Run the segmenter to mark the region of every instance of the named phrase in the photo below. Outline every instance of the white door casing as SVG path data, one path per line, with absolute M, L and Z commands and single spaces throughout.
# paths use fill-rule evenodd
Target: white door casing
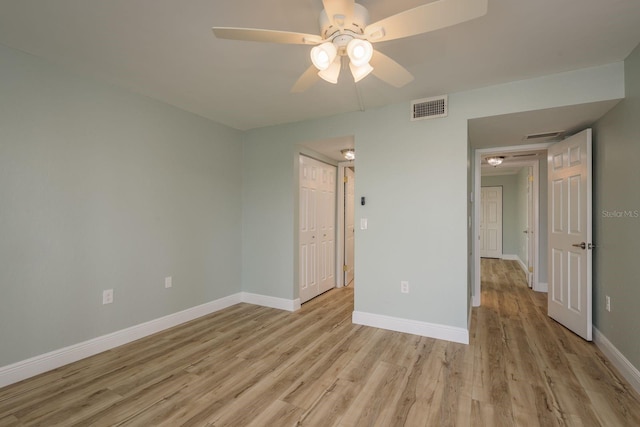
M 334 262 L 335 258 L 335 202 L 336 168 L 305 156 L 300 156 L 299 201 L 299 282 L 300 301 L 304 302 L 335 286 Z
M 534 188 L 534 181 L 533 166 L 528 166 L 527 191 L 527 243 L 526 241 L 527 246 L 526 250 L 527 254 L 527 279 L 528 285 L 531 289 L 533 286 L 533 281 L 534 261 L 537 254 L 534 236 L 535 226 L 535 211 Z
M 354 213 L 355 193 L 355 172 L 350 168 L 345 168 L 345 189 L 344 193 L 345 201 L 345 228 L 344 232 L 345 236 L 344 263 L 344 282 L 345 286 L 349 285 L 354 279 L 354 275 L 355 223 Z
M 305 161 L 306 157 L 300 156 L 300 173 L 299 184 L 300 188 L 299 201 L 299 284 L 300 298 L 302 302 L 306 301 L 319 293 L 319 289 L 317 279 L 317 262 L 318 258 L 317 251 L 317 224 L 316 215 L 317 193 L 317 186 L 318 172 L 315 166 Z
M 502 251 L 502 187 L 481 187 L 481 194 L 480 234 L 480 256 L 490 258 L 501 258 L 503 254 Z
M 549 282 L 548 303 L 548 315 L 586 340 L 592 341 L 592 210 L 592 183 L 591 179 L 592 167 L 592 133 L 590 128 L 549 147 L 548 152 L 548 225 L 548 278 Z

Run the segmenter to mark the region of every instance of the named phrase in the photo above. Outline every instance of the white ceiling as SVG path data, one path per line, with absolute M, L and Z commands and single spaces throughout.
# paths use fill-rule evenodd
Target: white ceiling
M 304 94 L 290 94 L 289 89 L 310 64 L 307 46 L 218 40 L 211 33 L 211 26 L 253 27 L 313 33 L 318 31 L 317 17 L 323 7 L 320 0 L 0 0 L 0 43 L 47 59 L 72 71 L 90 75 L 238 129 L 246 129 L 331 115 L 516 80 L 623 60 L 640 41 L 640 0 L 489 0 L 488 15 L 450 28 L 405 39 L 376 44 L 376 48 L 402 64 L 417 78 L 403 89 L 395 89 L 370 76 L 355 85 L 347 71 L 336 86 L 320 81 Z M 360 0 L 370 11 L 372 21 L 426 3 L 422 0 Z

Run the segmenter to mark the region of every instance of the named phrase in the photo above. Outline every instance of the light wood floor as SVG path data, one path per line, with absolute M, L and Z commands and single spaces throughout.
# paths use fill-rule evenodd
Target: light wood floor
M 350 324 L 354 298 L 352 288 L 334 290 L 307 303 L 297 314 L 242 304 L 0 390 L 0 426 L 14 425 L 151 426 L 160 425 L 227 426 L 412 426 L 640 426 L 640 400 L 594 345 L 583 341 L 546 317 L 546 296 L 527 290 L 517 266 L 511 261 L 483 260 L 483 306 L 473 310 L 471 341 L 469 346 Z

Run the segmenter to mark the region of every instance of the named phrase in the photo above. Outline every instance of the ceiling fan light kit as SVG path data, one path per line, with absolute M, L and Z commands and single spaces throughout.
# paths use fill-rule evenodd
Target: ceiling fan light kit
M 318 46 L 313 47 L 311 50 L 310 55 L 313 65 L 320 71 L 326 70 L 334 61 L 337 55 L 337 50 L 334 44 L 330 42 L 325 42 Z
M 350 62 L 349 66 L 352 74 L 354 78 L 354 82 L 358 82 L 368 75 L 373 71 L 373 67 L 368 63 L 363 64 L 365 65 L 359 66 L 355 66 L 353 62 Z
M 399 39 L 429 32 L 480 17 L 486 14 L 488 0 L 436 0 L 396 14 L 370 24 L 368 9 L 352 0 L 322 0 L 324 8 L 319 16 L 320 35 L 250 28 L 213 27 L 214 34 L 219 38 L 238 40 L 293 44 L 315 45 L 310 52 L 312 67 L 304 72 L 292 88 L 292 92 L 301 92 L 311 86 L 319 77 L 336 85 L 340 73 L 342 57 L 348 57 L 349 67 L 356 83 L 372 73 L 381 80 L 395 87 L 402 87 L 413 80 L 413 76 L 400 64 L 380 52 L 375 52 L 371 43 Z
M 338 56 L 329 66 L 329 67 L 324 70 L 319 71 L 317 75 L 327 82 L 334 84 L 337 84 L 341 68 L 341 58 Z

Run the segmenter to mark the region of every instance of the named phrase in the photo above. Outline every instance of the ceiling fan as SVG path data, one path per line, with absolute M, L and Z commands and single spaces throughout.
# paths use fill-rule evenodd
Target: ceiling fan
M 250 28 L 212 27 L 215 37 L 226 39 L 291 44 L 315 45 L 310 52 L 313 65 L 306 70 L 290 90 L 295 93 L 304 91 L 321 78 L 331 83 L 337 83 L 344 58 L 348 58 L 351 72 L 356 83 L 371 73 L 391 85 L 399 88 L 412 81 L 413 77 L 405 68 L 389 57 L 373 49 L 372 43 L 387 41 L 425 33 L 467 21 L 485 15 L 487 11 L 487 0 L 437 0 L 388 17 L 374 23 L 369 23 L 369 14 L 367 9 L 353 0 L 323 0 L 324 9 L 319 16 L 320 35 Z

